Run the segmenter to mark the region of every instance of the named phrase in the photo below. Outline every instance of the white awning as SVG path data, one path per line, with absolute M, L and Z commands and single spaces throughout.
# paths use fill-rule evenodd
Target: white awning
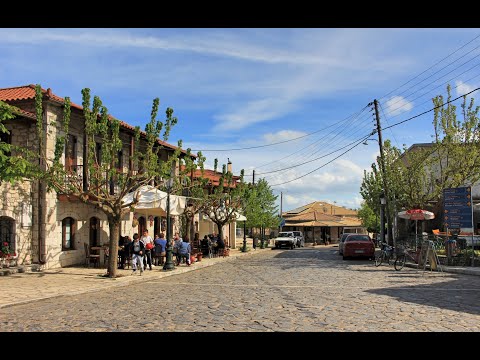
M 142 214 L 158 216 L 166 216 L 167 193 L 149 185 L 145 185 L 140 187 L 136 190 L 126 195 L 121 199 L 124 204 L 132 204 L 137 195 L 139 201 L 134 205 L 134 211 Z M 170 194 L 170 215 L 174 216 L 182 214 L 185 211 L 186 197 Z
M 235 213 L 236 217 L 236 221 L 247 221 L 247 219 L 244 215 L 237 213 Z

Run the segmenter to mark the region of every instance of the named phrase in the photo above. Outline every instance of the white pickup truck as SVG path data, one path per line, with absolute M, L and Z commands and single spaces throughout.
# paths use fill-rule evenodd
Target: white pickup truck
M 291 249 L 295 248 L 297 244 L 297 239 L 293 231 L 288 231 L 290 232 L 280 232 L 276 238 L 274 240 L 275 248 L 287 247 Z

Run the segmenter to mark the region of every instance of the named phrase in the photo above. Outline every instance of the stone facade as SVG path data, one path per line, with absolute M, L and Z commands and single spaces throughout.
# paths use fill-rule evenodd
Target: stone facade
M 19 265 L 39 263 L 42 251 L 45 255 L 43 268 L 55 268 L 85 263 L 84 244 L 107 245 L 109 241 L 109 227 L 106 215 L 93 205 L 84 203 L 79 200 L 62 198 L 53 190 L 42 193 L 39 181 L 25 180 L 14 184 L 4 183 L 0 184 L 1 201 L 0 206 L 0 227 L 5 230 L 0 233 L 12 239 L 17 256 Z M 45 147 L 47 158 L 53 159 L 57 135 L 63 135 L 63 105 L 54 101 L 44 100 L 44 121 Z M 38 152 L 38 141 L 35 120 L 22 117 L 6 122 L 6 126 L 11 132 L 11 144 L 26 146 Z M 79 167 L 83 164 L 84 128 L 84 119 L 82 111 L 72 108 L 69 134 L 75 136 L 76 144 L 76 163 Z M 122 168 L 126 170 L 130 166 L 129 162 L 131 134 L 124 131 L 120 134 L 123 144 Z M 120 234 L 132 236 L 140 229 L 132 226 L 134 213 L 127 213 L 121 223 Z M 34 99 L 8 102 L 30 113 L 35 113 Z M 68 248 L 64 248 L 64 236 L 65 228 L 63 222 L 72 218 L 74 225 L 69 232 L 71 243 Z M 146 217 L 146 226 L 152 237 L 154 234 L 154 224 Z M 161 159 L 166 160 L 167 152 L 161 152 Z M 155 223 L 160 224 L 163 220 L 158 218 Z M 43 235 L 44 244 L 40 241 Z M 102 139 L 96 139 L 100 144 Z M 174 225 L 174 232 L 178 230 Z

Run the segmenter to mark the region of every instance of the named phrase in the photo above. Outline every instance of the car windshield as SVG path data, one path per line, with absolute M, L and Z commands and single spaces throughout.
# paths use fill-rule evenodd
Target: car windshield
M 291 233 L 286 232 L 282 232 L 280 233 L 279 233 L 278 237 L 291 237 L 294 235 Z
M 349 242 L 352 241 L 367 241 L 367 242 L 371 241 L 368 235 L 351 235 L 345 240 Z
M 300 232 L 294 232 L 295 237 L 296 236 L 300 236 Z
M 351 234 L 348 233 L 346 233 L 342 235 L 341 241 L 343 241 Z

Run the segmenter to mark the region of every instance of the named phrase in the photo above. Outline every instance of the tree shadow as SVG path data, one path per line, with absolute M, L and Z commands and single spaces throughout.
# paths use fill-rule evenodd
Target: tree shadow
M 479 315 L 480 311 L 479 294 L 480 296 L 480 283 L 479 279 L 466 276 L 460 276 L 453 274 L 448 274 L 451 280 L 432 284 L 422 284 L 410 285 L 403 283 L 405 285 L 386 288 L 365 290 L 366 292 L 378 295 L 388 296 L 404 302 L 433 306 L 441 309 L 445 309 Z M 417 274 L 407 275 L 401 274 L 393 276 L 399 278 L 398 283 L 402 283 L 401 279 L 407 278 L 417 278 L 423 275 Z

